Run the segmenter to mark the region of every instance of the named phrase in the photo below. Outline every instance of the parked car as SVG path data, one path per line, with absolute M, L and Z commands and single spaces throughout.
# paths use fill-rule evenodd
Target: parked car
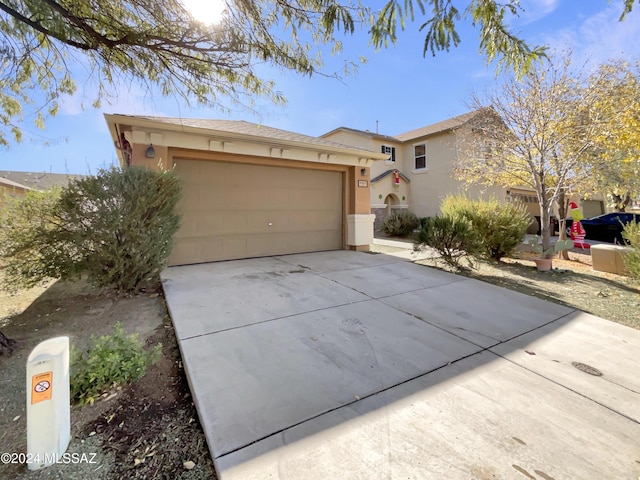
M 582 220 L 581 224 L 585 231 L 587 240 L 595 240 L 623 244 L 622 231 L 624 225 L 633 222 L 640 223 L 640 214 L 620 212 L 599 215 L 591 218 Z

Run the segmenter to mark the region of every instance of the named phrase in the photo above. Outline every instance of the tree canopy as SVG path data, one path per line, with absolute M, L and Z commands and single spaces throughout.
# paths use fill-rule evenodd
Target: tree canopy
M 508 28 L 508 16 L 520 12 L 519 0 L 403 0 L 389 0 L 379 12 L 357 0 L 225 0 L 225 14 L 216 25 L 206 25 L 194 18 L 179 0 L 0 0 L 0 145 L 20 140 L 22 107 L 32 101 L 37 102 L 36 124 L 42 125 L 44 118 L 57 112 L 60 98 L 76 91 L 75 64 L 82 63 L 99 87 L 94 104 L 98 105 L 111 85 L 135 81 L 149 87 L 158 86 L 163 95 L 177 94 L 187 100 L 210 106 L 224 106 L 227 101 L 249 104 L 257 96 L 265 96 L 280 104 L 285 99 L 272 83 L 258 75 L 257 66 L 265 64 L 307 75 L 323 73 L 319 45 L 329 45 L 334 53 L 341 50 L 341 35 L 353 33 L 357 27 L 368 29 L 374 46 L 381 47 L 396 41 L 398 28 L 402 29 L 419 15 L 425 19 L 419 30 L 425 32 L 424 53 L 450 50 L 461 42 L 456 26 L 466 17 L 479 29 L 479 49 L 489 63 L 497 59 L 499 67 L 511 67 L 518 73 L 526 72 L 535 60 L 545 57 L 545 47 L 531 47 Z M 622 19 L 634 7 L 634 0 L 623 0 Z M 346 63 L 345 70 L 350 71 L 356 64 Z
M 513 76 L 508 77 L 484 98 L 474 95 L 472 104 L 479 112 L 458 136 L 459 159 L 456 168 L 457 176 L 469 183 L 497 184 L 508 187 L 528 187 L 535 190 L 540 206 L 543 249 L 549 248 L 549 219 L 554 205 L 558 206 L 562 215 L 566 196 L 573 194 L 588 194 L 610 185 L 615 175 L 626 171 L 628 165 L 637 165 L 638 122 L 640 118 L 637 84 L 638 80 L 626 64 L 619 62 L 611 62 L 590 73 L 572 67 L 569 57 L 555 59 L 544 65 L 536 64 L 521 81 Z
M 617 211 L 623 211 L 632 199 L 640 197 L 640 60 L 633 65 L 622 61 L 613 61 L 599 67 L 599 73 L 591 76 L 589 86 L 590 93 L 593 97 L 594 109 L 590 112 L 594 122 L 598 122 L 601 126 L 586 160 L 591 163 L 595 163 L 600 167 L 593 170 L 593 175 L 590 180 L 594 190 L 599 190 L 608 195 L 610 201 Z

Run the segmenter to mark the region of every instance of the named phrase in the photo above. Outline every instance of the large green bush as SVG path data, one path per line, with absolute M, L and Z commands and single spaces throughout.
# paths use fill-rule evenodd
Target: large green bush
M 501 202 L 494 197 L 488 200 L 472 200 L 464 196 L 456 196 L 450 195 L 445 198 L 441 205 L 441 211 L 443 215 L 458 218 L 464 218 L 471 222 L 473 230 L 477 233 L 482 245 L 481 255 L 486 258 L 498 260 L 514 251 L 517 246 L 523 241 L 527 229 L 531 222 L 531 217 L 522 203 L 518 202 Z
M 623 238 L 630 245 L 623 256 L 623 261 L 627 271 L 630 276 L 636 279 L 640 279 L 640 224 L 632 222 L 624 226 L 622 234 Z
M 5 270 L 3 288 L 12 289 L 22 287 L 30 288 L 46 278 L 61 278 L 68 274 L 70 260 L 51 238 L 52 234 L 58 227 L 60 189 L 53 189 L 45 192 L 35 191 L 28 191 L 22 196 L 4 196 L 0 213 L 0 267 Z
M 27 196 L 24 201 L 18 201 L 15 210 L 5 210 L 0 237 L 0 254 L 3 258 L 3 266 L 12 282 L 12 286 L 31 286 L 48 277 L 67 279 L 86 275 L 89 281 L 99 287 L 111 286 L 120 292 L 135 292 L 149 279 L 155 277 L 164 266 L 172 247 L 173 236 L 179 226 L 179 218 L 175 208 L 180 195 L 180 180 L 170 172 L 159 172 L 132 166 L 124 170 L 115 168 L 100 171 L 96 176 L 86 177 L 72 182 L 55 196 L 48 194 L 35 194 Z
M 400 210 L 393 212 L 383 220 L 380 226 L 381 231 L 382 231 L 388 235 L 401 237 L 410 235 L 416 229 L 420 228 L 420 221 L 414 213 L 406 210 Z
M 72 402 L 80 404 L 93 403 L 98 396 L 112 387 L 133 382 L 144 376 L 148 365 L 156 363 L 160 357 L 162 345 L 158 344 L 146 352 L 142 343 L 135 334 L 126 335 L 120 323 L 117 323 L 113 334 L 96 338 L 92 336 L 89 347 L 82 353 L 72 349 L 70 372 L 70 392 Z
M 418 250 L 426 246 L 430 247 L 437 251 L 443 260 L 448 264 L 457 269 L 462 269 L 461 261 L 466 258 L 471 267 L 471 258 L 478 254 L 481 244 L 476 233 L 473 229 L 470 221 L 461 217 L 439 216 L 424 219 L 422 227 L 415 237 L 416 246 L 414 247 Z

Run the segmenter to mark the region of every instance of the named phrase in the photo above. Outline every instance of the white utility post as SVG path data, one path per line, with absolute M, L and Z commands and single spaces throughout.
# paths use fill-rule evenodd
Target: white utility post
M 28 357 L 26 373 L 27 401 L 27 458 L 31 459 L 28 465 L 28 470 L 37 470 L 54 464 L 65 453 L 70 441 L 70 399 L 69 376 L 69 337 L 57 337 L 45 341 L 36 346 Z

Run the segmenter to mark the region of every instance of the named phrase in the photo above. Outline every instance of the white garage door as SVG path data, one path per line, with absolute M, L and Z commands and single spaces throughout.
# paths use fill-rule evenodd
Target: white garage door
M 183 223 L 175 237 L 173 250 L 169 260 L 169 265 L 176 265 L 304 252 L 343 249 L 343 193 L 342 172 L 211 161 L 189 160 L 176 160 L 175 172 L 182 179 L 183 197 L 179 205 Z

